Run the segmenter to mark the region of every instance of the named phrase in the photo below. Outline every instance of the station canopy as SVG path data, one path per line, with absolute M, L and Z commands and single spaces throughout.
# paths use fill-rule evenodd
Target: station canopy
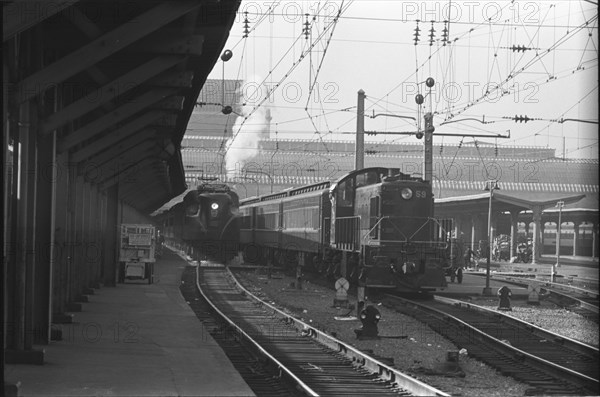
M 39 133 L 48 136 L 56 134 L 57 158 L 77 167 L 79 176 L 104 190 L 117 185 L 119 199 L 148 214 L 187 189 L 181 153 L 181 142 L 200 91 L 222 52 L 241 0 L 180 0 L 166 1 L 144 0 L 112 1 L 83 0 L 79 1 L 3 1 L 3 42 L 30 48 L 40 57 L 36 67 L 20 68 L 10 65 L 18 75 L 11 98 L 20 103 L 37 99 L 40 105 Z M 55 108 L 43 108 L 46 98 L 57 104 Z M 23 42 L 22 37 L 33 38 Z

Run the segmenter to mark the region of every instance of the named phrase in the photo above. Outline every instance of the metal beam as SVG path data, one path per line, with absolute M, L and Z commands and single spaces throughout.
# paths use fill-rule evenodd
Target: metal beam
M 155 86 L 169 87 L 184 88 L 188 88 L 192 85 L 192 81 L 194 74 L 192 71 L 184 71 L 174 74 L 167 74 L 159 76 L 148 83 L 148 85 Z
M 103 33 L 101 29 L 92 21 L 77 7 L 73 7 L 71 11 L 65 15 L 68 20 L 74 25 L 89 39 L 93 39 L 99 36 Z M 83 5 L 84 8 L 89 3 Z
M 102 182 L 99 186 L 99 190 L 105 190 L 118 183 L 132 183 L 135 181 L 135 177 L 131 175 L 126 175 L 126 171 L 135 172 L 135 170 L 130 170 L 133 165 L 123 170 L 123 172 L 112 176 Z M 145 158 L 136 164 L 137 167 L 143 167 L 149 162 L 153 160 L 149 157 Z
M 56 0 L 51 2 L 47 1 L 19 1 L 3 6 L 2 10 L 3 16 L 3 43 L 20 33 L 32 27 L 46 19 L 60 12 L 64 9 L 78 2 L 78 0 L 70 0 L 66 1 Z
M 202 55 L 203 44 L 205 40 L 205 35 L 192 35 L 180 37 L 173 37 L 172 35 L 164 34 L 162 31 L 157 34 L 153 34 L 139 41 L 134 48 L 130 48 L 132 52 L 143 52 L 159 54 L 178 54 L 199 56 Z
M 93 160 L 87 162 L 80 168 L 84 170 L 95 170 L 90 173 L 98 173 L 99 177 L 95 178 L 94 182 L 100 182 L 108 176 L 112 176 L 111 171 L 118 171 L 125 168 L 139 160 L 140 154 L 143 154 L 147 151 L 156 147 L 156 141 L 146 141 L 132 148 L 128 148 L 114 156 L 108 157 L 104 157 L 102 162 Z
M 93 145 L 89 145 L 84 147 L 80 150 L 75 151 L 70 158 L 70 162 L 79 162 L 107 148 L 111 145 L 134 134 L 138 131 L 159 119 L 168 115 L 168 113 L 159 111 L 149 111 L 130 122 L 108 133 L 104 136 L 95 141 Z
M 170 129 L 175 127 L 177 122 L 177 115 L 173 114 L 168 114 L 156 123 L 157 126 L 162 127 L 166 127 Z
M 23 80 L 18 84 L 15 95 L 17 103 L 23 102 L 36 96 L 45 91 L 50 86 L 60 83 L 97 63 L 163 26 L 189 12 L 200 5 L 198 2 L 182 1 L 170 1 L 161 3 L 150 10 L 96 39 L 87 45 L 73 52 Z
M 143 190 L 150 190 L 152 193 L 153 189 L 149 186 L 154 185 L 162 185 L 164 186 L 169 185 L 167 177 L 157 178 L 150 174 L 141 175 L 136 186 L 132 185 L 128 187 L 121 186 L 121 197 L 125 199 L 138 196 L 142 193 L 144 193 Z M 154 163 L 153 168 L 160 167 L 161 165 Z
M 120 178 L 122 180 L 132 182 L 139 178 L 142 170 L 140 166 L 143 159 L 151 157 L 156 158 L 155 144 L 149 143 L 141 146 L 123 155 L 108 162 L 93 168 L 89 166 L 84 171 L 89 181 L 96 184 L 101 184 L 114 177 Z
M 138 186 L 131 185 L 127 187 L 122 187 L 120 190 L 120 198 L 124 200 L 135 199 L 140 193 Z M 155 185 L 164 185 L 164 180 L 162 181 L 149 175 L 141 178 L 138 182 L 148 190 L 154 190 L 150 189 Z
M 66 16 L 89 40 L 95 39 L 102 35 L 102 30 L 92 21 L 76 7 L 72 7 L 70 11 Z M 108 83 L 111 79 L 95 65 L 88 68 L 86 72 L 97 84 L 102 85 Z M 115 106 L 113 103 L 107 103 L 101 106 L 106 112 L 114 110 Z M 73 51 L 70 47 L 68 51 Z
M 135 87 L 137 87 L 151 78 L 186 59 L 184 56 L 176 56 L 168 55 L 166 56 L 160 56 L 132 70 L 75 102 L 52 114 L 43 122 L 41 127 L 42 133 L 47 134 L 58 128 L 99 107 L 105 103 L 112 100 Z
M 117 157 L 107 159 L 107 161 L 103 163 L 98 163 L 90 161 L 86 163 L 80 168 L 91 182 L 95 183 L 99 183 L 108 178 L 109 178 L 118 173 L 122 173 L 126 170 L 133 166 L 143 158 L 145 154 L 156 146 L 155 142 L 146 142 L 125 153 L 124 153 Z
M 175 93 L 176 89 L 158 88 L 133 99 L 128 103 L 112 112 L 109 113 L 82 127 L 63 138 L 59 144 L 59 151 L 67 150 L 76 145 L 104 131 L 115 124 L 124 120 L 155 103 Z
M 144 129 L 136 133 L 132 134 L 124 139 L 123 135 L 115 138 L 109 135 L 106 139 L 112 140 L 112 143 L 104 147 L 105 150 L 98 150 L 94 153 L 86 158 L 87 161 L 91 161 L 95 163 L 103 163 L 109 160 L 110 158 L 115 157 L 128 148 L 143 142 L 149 139 L 155 139 L 157 135 L 155 130 L 151 129 Z M 94 148 L 97 146 L 95 143 L 89 146 Z M 77 162 L 81 162 L 84 159 L 78 159 Z
M 151 108 L 156 109 L 164 110 L 177 111 L 178 112 L 182 110 L 185 98 L 184 96 L 172 96 L 162 101 L 154 106 L 151 106 Z

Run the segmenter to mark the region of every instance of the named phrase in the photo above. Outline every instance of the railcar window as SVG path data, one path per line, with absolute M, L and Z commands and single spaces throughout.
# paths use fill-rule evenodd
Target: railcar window
M 283 216 L 283 227 L 287 229 L 298 228 L 319 229 L 319 207 L 311 207 L 309 208 L 301 208 L 290 210 L 285 210 Z
M 351 207 L 353 204 L 354 183 L 354 179 L 349 179 L 339 184 L 337 192 L 337 205 L 343 207 Z
M 278 227 L 278 214 L 274 213 L 264 214 L 264 229 L 271 230 L 277 229 Z
M 265 206 L 265 208 L 258 208 L 257 210 L 256 223 L 257 221 L 256 229 L 273 230 L 279 228 L 279 219 L 277 209 L 277 205 L 273 206 Z
M 241 228 L 244 229 L 250 229 L 251 227 L 251 219 L 250 215 L 245 215 L 241 217 Z

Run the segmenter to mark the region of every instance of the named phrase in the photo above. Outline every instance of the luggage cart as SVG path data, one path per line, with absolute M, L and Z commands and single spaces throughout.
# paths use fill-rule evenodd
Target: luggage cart
M 155 226 L 148 224 L 120 224 L 120 248 L 119 259 L 118 282 L 123 283 L 127 280 L 141 280 L 146 279 L 149 285 L 153 283 L 155 256 Z

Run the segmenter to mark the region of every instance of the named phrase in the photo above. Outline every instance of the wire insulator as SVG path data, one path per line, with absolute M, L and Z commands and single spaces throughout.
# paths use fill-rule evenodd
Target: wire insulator
M 417 24 L 416 28 L 414 30 L 414 45 L 416 46 L 420 40 L 419 38 L 420 36 L 419 20 L 416 20 Z
M 309 39 L 310 31 L 310 24 L 308 20 L 309 14 L 307 14 L 309 13 L 305 14 L 305 21 L 302 34 L 303 33 L 305 36 L 305 40 L 307 40 Z
M 528 47 L 527 47 L 524 45 L 513 45 L 513 46 L 509 48 L 514 52 L 523 52 L 523 53 L 528 50 L 532 50 L 532 48 Z
M 444 21 L 444 27 L 442 31 L 442 38 L 443 46 L 447 46 L 446 45 L 448 42 L 449 31 L 448 26 L 448 21 Z
M 243 14 L 245 14 L 244 24 L 243 29 L 244 27 L 243 34 L 243 38 L 247 38 L 250 32 L 249 21 L 247 17 L 248 13 L 247 11 Z
M 432 46 L 435 38 L 435 36 L 434 21 L 431 21 L 431 28 L 429 31 L 429 45 Z

